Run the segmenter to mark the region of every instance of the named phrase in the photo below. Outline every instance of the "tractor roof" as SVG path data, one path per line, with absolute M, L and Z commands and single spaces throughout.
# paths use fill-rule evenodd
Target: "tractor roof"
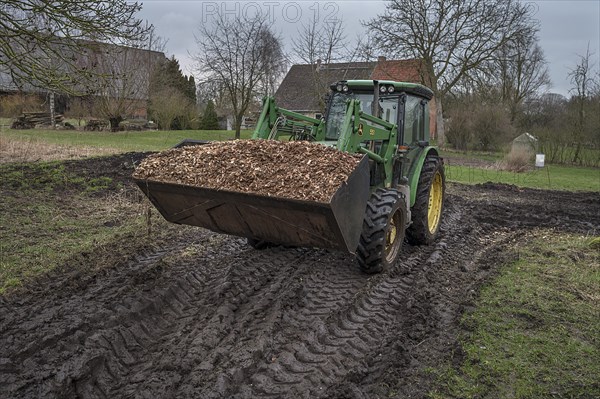
M 400 82 L 385 80 L 378 80 L 380 85 L 394 86 L 396 92 L 404 92 L 423 97 L 429 100 L 433 97 L 433 92 L 425 86 L 416 83 Z M 337 84 L 340 83 L 347 85 L 351 90 L 373 90 L 374 84 L 374 80 L 347 80 L 334 83 L 330 86 L 334 91 Z

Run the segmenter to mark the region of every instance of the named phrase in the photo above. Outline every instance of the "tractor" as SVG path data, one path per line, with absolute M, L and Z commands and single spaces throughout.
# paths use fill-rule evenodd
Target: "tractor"
M 429 141 L 429 103 L 434 93 L 423 85 L 402 82 L 369 80 L 344 80 L 331 85 L 323 118 L 314 118 L 278 107 L 273 97 L 265 97 L 252 139 L 309 141 L 336 148 L 340 151 L 364 155 L 357 167 L 328 203 L 321 203 L 141 180 L 135 181 L 166 219 L 173 222 L 205 227 L 214 231 L 245 237 L 253 248 L 261 249 L 273 244 L 329 248 L 347 251 L 355 255 L 361 270 L 370 274 L 388 269 L 398 259 L 404 239 L 413 245 L 431 244 L 439 231 L 442 219 L 445 189 L 444 165 L 438 151 Z M 179 145 L 196 144 L 186 140 Z

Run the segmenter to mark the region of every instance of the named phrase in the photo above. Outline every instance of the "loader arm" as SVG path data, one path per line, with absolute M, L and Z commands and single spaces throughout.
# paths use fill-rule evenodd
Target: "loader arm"
M 283 136 L 288 136 L 290 140 L 321 141 L 324 136 L 323 121 L 281 108 L 276 105 L 274 98 L 270 96 L 266 96 L 263 100 L 263 107 L 254 132 L 251 139 L 277 139 Z
M 353 99 L 348 101 L 345 116 L 337 146 L 338 150 L 353 153 L 360 153 L 365 154 L 372 160 L 384 169 L 383 187 L 392 187 L 393 181 L 393 168 L 395 159 L 399 157 L 397 150 L 397 125 L 371 115 L 362 111 L 360 105 L 360 101 Z

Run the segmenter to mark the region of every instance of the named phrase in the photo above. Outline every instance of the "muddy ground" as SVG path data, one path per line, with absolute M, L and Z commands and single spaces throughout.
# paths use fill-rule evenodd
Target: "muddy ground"
M 521 189 L 504 185 L 468 186 L 449 184 L 444 221 L 439 240 L 429 248 L 404 245 L 402 259 L 389 272 L 372 276 L 361 274 L 352 256 L 327 250 L 274 247 L 259 252 L 247 246 L 244 240 L 184 226 L 179 237 L 143 247 L 133 246 L 124 262 L 104 249 L 101 256 L 91 254 L 74 259 L 61 271 L 45 277 L 35 287 L 0 298 L 0 396 L 8 398 L 58 397 L 113 398 L 279 398 L 421 398 L 432 388 L 433 377 L 426 368 L 461 362 L 461 351 L 457 341 L 460 316 L 470 309 L 481 285 L 490 280 L 505 262 L 519 258 L 513 244 L 538 228 L 597 235 L 600 230 L 600 199 L 598 193 L 574 193 Z M 106 175 L 130 185 L 131 156 L 70 162 L 68 168 L 81 174 Z M 103 267 L 91 267 L 102 261 Z

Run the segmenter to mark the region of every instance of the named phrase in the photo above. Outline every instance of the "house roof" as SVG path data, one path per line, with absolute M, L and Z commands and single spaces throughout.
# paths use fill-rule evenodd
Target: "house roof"
M 534 136 L 531 134 L 526 132 L 518 136 L 514 139 L 513 138 L 513 142 L 517 142 L 526 143 L 532 142 L 533 143 L 538 141 L 538 139 Z
M 318 111 L 322 109 L 322 96 L 329 91 L 329 85 L 340 80 L 363 79 L 369 79 L 377 63 L 372 62 L 359 62 L 355 63 L 311 64 L 293 65 L 280 85 L 275 95 L 275 98 L 278 105 L 284 108 L 297 111 Z
M 331 84 L 341 80 L 389 80 L 413 83 L 421 83 L 420 62 L 414 59 L 406 60 L 387 60 L 383 57 L 379 57 L 377 61 L 369 62 L 334 63 L 326 64 L 301 64 L 293 65 L 278 88 L 275 97 L 277 104 L 283 108 L 295 111 L 321 112 L 324 104 L 323 97 L 328 91 Z
M 372 74 L 371 79 L 378 80 L 389 80 L 406 82 L 411 83 L 422 83 L 421 70 L 421 61 L 416 59 L 400 60 L 387 60 L 381 56 Z

